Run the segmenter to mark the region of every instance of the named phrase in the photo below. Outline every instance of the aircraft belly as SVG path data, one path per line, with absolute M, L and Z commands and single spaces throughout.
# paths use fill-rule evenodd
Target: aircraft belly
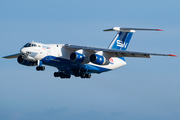
M 59 69 L 65 69 L 69 68 L 76 69 L 87 69 L 87 72 L 90 73 L 99 73 L 109 71 L 112 69 L 101 67 L 103 66 L 96 66 L 89 64 L 79 64 L 75 63 L 70 60 L 65 59 L 58 57 L 51 56 L 47 56 L 45 57 L 41 60 L 43 64 L 51 66 L 56 67 Z
M 51 56 L 47 56 L 45 57 L 40 61 L 44 62 L 42 63 L 50 66 L 59 67 L 57 68 L 63 67 L 75 65 L 74 63 L 73 65 L 73 62 L 69 60 L 64 59 L 57 57 Z

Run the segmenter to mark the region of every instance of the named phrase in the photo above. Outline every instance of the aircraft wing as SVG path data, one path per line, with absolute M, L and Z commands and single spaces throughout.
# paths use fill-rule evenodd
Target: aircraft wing
M 99 51 L 102 51 L 107 53 L 112 57 L 136 57 L 147 58 L 151 58 L 151 55 L 158 56 L 172 56 L 177 57 L 176 55 L 170 54 L 164 54 L 150 53 L 140 52 L 128 51 L 120 50 L 110 49 L 100 48 L 92 47 L 82 46 L 67 44 L 65 44 L 64 47 L 68 49 L 74 50 L 75 51 L 81 49 L 88 51 L 92 53 L 92 52 L 95 53 Z
M 8 59 L 16 58 L 20 55 L 22 54 L 20 53 L 15 54 L 2 57 Z

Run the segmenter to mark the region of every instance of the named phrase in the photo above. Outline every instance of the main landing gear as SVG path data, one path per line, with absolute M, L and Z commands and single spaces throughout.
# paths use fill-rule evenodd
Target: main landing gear
M 71 75 L 70 74 L 66 74 L 63 72 L 54 72 L 54 77 L 58 77 L 63 78 L 61 79 L 67 78 L 67 79 L 71 77 Z M 74 76 L 76 77 L 87 78 L 91 78 L 91 74 L 89 73 L 81 73 L 81 75 L 79 76 Z
M 86 72 L 88 71 L 86 70 L 76 69 L 72 69 L 72 71 L 75 77 L 87 78 L 91 78 L 91 74 Z
M 71 75 L 63 73 L 64 72 L 54 72 L 54 77 L 66 78 L 70 78 L 71 76 Z
M 37 66 L 36 69 L 38 71 L 44 71 L 45 69 L 45 67 L 43 66 Z
M 91 78 L 91 74 L 89 73 L 83 73 L 85 74 L 81 74 L 80 77 L 83 78 Z

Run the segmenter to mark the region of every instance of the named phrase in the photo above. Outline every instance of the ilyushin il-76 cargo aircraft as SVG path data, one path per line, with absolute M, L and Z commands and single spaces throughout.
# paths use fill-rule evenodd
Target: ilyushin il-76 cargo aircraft
M 44 71 L 45 69 L 44 65 L 52 66 L 57 68 L 59 70 L 56 72 L 54 72 L 54 77 L 66 78 L 70 78 L 72 74 L 76 77 L 87 78 L 91 78 L 91 74 L 94 73 L 101 73 L 113 70 L 122 66 L 126 65 L 125 57 L 131 57 L 150 58 L 152 54 L 153 55 L 158 56 L 175 56 L 177 55 L 169 54 L 163 54 L 149 53 L 129 51 L 126 51 L 130 41 L 133 34 L 136 30 L 138 30 L 163 31 L 160 29 L 148 29 L 130 28 L 126 28 L 114 27 L 111 29 L 107 29 L 103 31 L 117 31 L 117 33 L 115 37 L 110 44 L 108 48 L 100 48 L 83 46 L 67 44 L 44 44 L 36 42 L 27 43 L 20 49 L 20 53 L 3 57 L 9 59 L 13 58 L 17 58 L 18 63 L 19 63 L 26 66 L 37 66 L 36 69 L 38 71 Z

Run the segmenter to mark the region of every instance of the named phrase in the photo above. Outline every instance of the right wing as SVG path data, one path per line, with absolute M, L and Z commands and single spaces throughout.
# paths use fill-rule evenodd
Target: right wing
M 177 57 L 176 55 L 170 54 L 164 54 L 150 53 L 140 52 L 130 51 L 120 50 L 110 49 L 100 48 L 92 47 L 82 46 L 67 44 L 65 44 L 64 47 L 68 49 L 70 49 L 74 51 L 81 49 L 88 51 L 92 53 L 97 53 L 95 52 L 102 51 L 108 53 L 110 57 L 136 57 L 147 58 L 151 58 L 151 55 L 158 56 L 170 56 Z
M 22 54 L 20 53 L 15 54 L 2 57 L 8 59 L 16 58 L 20 55 Z

